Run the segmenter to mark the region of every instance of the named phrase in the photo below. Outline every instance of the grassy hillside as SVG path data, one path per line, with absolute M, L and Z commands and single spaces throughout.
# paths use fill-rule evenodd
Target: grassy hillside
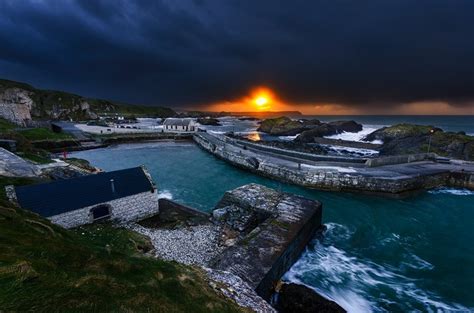
M 83 97 L 75 94 L 53 90 L 45 90 L 37 89 L 27 84 L 8 80 L 0 79 L 0 93 L 9 88 L 19 88 L 31 92 L 31 97 L 35 104 L 32 112 L 32 116 L 37 119 L 63 119 L 86 120 L 91 118 L 91 112 L 94 114 L 114 114 L 116 113 L 124 115 L 164 117 L 176 116 L 176 112 L 169 108 L 162 107 L 122 104 L 106 100 Z M 80 105 L 85 101 L 91 107 L 87 110 Z
M 0 272 L 0 312 L 177 312 L 241 312 L 242 309 L 229 300 L 218 294 L 209 286 L 200 270 L 173 262 L 168 262 L 144 256 L 143 251 L 151 248 L 147 239 L 135 233 L 103 224 L 79 228 L 74 231 L 65 230 L 36 215 L 18 208 L 7 206 L 0 200 Z
M 17 151 L 16 153 L 22 157 L 41 164 L 47 163 L 51 162 L 48 152 L 42 149 L 35 148 L 32 142 L 39 141 L 49 141 L 54 142 L 73 139 L 71 135 L 64 133 L 56 133 L 46 128 L 22 128 L 9 122 L 4 119 L 0 118 L 0 139 L 8 139 L 16 141 Z

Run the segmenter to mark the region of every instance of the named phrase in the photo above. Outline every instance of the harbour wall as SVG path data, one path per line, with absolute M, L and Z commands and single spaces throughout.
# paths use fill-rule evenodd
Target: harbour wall
M 379 166 L 390 165 L 408 163 L 419 161 L 428 160 L 435 160 L 437 156 L 435 153 L 422 153 L 418 154 L 402 155 L 392 156 L 380 157 L 367 160 L 365 164 L 369 167 L 377 167 Z
M 472 172 L 458 173 L 447 170 L 427 171 L 420 170 L 416 175 L 400 175 L 391 177 L 368 175 L 363 171 L 345 172 L 320 170 L 316 172 L 303 169 L 293 168 L 270 162 L 266 162 L 264 158 L 250 157 L 234 149 L 228 149 L 222 140 L 213 140 L 211 136 L 204 133 L 198 133 L 192 138 L 200 147 L 218 157 L 236 166 L 256 173 L 263 176 L 298 185 L 305 187 L 333 191 L 362 192 L 387 196 L 402 197 L 424 189 L 428 189 L 443 186 L 474 188 L 474 176 Z

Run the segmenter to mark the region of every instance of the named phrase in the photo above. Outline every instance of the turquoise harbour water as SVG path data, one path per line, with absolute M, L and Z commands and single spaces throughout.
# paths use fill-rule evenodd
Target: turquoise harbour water
M 227 190 L 252 182 L 315 199 L 323 203 L 323 221 L 328 227 L 322 239 L 314 239 L 301 258 L 284 277 L 288 280 L 303 283 L 336 301 L 351 312 L 366 312 L 453 311 L 466 312 L 474 310 L 474 192 L 445 189 L 427 192 L 404 200 L 398 200 L 355 194 L 316 191 L 285 184 L 263 178 L 233 167 L 201 150 L 192 143 L 156 143 L 119 146 L 73 153 L 72 156 L 87 159 L 94 165 L 108 171 L 146 164 L 158 186 L 161 195 L 208 212 Z

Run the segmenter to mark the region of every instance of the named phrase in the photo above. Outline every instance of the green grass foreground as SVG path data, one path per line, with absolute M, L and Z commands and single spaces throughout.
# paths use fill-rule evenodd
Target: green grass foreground
M 146 238 L 138 234 L 106 224 L 96 224 L 70 231 L 52 224 L 47 220 L 24 210 L 7 205 L 0 201 L 0 312 L 204 312 L 239 312 L 246 311 L 214 291 L 205 280 L 205 275 L 198 269 L 145 256 L 142 251 L 149 249 L 150 245 Z

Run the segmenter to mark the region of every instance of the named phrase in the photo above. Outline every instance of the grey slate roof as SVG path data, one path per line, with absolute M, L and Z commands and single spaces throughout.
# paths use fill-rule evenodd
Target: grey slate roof
M 163 123 L 163 125 L 182 126 L 189 126 L 192 122 L 193 120 L 190 118 L 167 118 Z
M 133 168 L 103 173 L 40 184 L 15 187 L 18 202 L 22 208 L 30 210 L 43 216 L 48 217 L 93 205 L 98 204 L 148 191 L 152 191 L 154 187 L 141 167 Z M 114 179 L 115 193 L 112 192 L 111 179 Z

